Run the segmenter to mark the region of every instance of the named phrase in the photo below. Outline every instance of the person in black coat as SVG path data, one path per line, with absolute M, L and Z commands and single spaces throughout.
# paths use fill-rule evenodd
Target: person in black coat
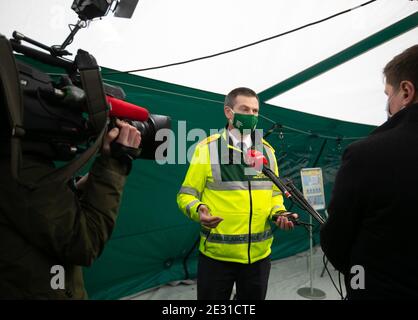
M 329 218 L 321 229 L 321 246 L 327 257 L 334 267 L 344 274 L 348 299 L 391 299 L 418 298 L 418 107 L 418 45 L 415 45 L 392 59 L 383 70 L 386 81 L 385 92 L 388 97 L 387 111 L 389 118 L 384 124 L 374 130 L 369 137 L 351 144 L 344 152 L 341 166 L 337 174 L 328 210 Z

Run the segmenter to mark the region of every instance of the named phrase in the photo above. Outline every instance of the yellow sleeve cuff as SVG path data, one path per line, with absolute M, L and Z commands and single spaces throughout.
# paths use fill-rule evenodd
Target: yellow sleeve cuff
M 193 200 L 193 201 L 186 205 L 186 214 L 193 220 L 197 222 L 200 222 L 200 219 L 197 209 L 200 204 L 202 204 L 204 203 L 198 200 Z

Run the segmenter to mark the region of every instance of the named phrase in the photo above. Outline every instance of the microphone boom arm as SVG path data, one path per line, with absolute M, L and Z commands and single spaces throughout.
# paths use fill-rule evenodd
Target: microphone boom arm
M 317 221 L 321 224 L 325 224 L 325 220 L 322 217 L 309 203 L 304 197 L 302 193 L 295 187 L 291 181 L 287 179 L 284 183 L 281 178 L 275 175 L 275 174 L 272 170 L 265 166 L 263 166 L 262 172 L 278 187 L 285 196 L 285 197 L 289 199 L 297 205 L 303 210 L 307 212 Z

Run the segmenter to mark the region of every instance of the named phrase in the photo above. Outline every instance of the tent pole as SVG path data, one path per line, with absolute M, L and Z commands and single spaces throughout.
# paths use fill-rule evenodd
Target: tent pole
M 418 26 L 418 12 L 415 12 L 407 17 L 372 35 L 355 44 L 332 56 L 302 71 L 279 83 L 263 91 L 258 94 L 261 101 L 267 101 L 315 77 L 330 70 L 335 67 L 344 63 L 380 45 L 396 37 L 413 29 Z

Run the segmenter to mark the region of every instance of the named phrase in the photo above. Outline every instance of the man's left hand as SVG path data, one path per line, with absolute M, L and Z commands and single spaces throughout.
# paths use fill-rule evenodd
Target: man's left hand
M 298 218 L 298 214 L 289 212 L 288 212 L 278 216 L 276 221 L 275 222 L 276 225 L 281 229 L 286 230 L 284 231 L 290 230 L 294 228 L 294 223 L 290 220 L 295 220 Z

